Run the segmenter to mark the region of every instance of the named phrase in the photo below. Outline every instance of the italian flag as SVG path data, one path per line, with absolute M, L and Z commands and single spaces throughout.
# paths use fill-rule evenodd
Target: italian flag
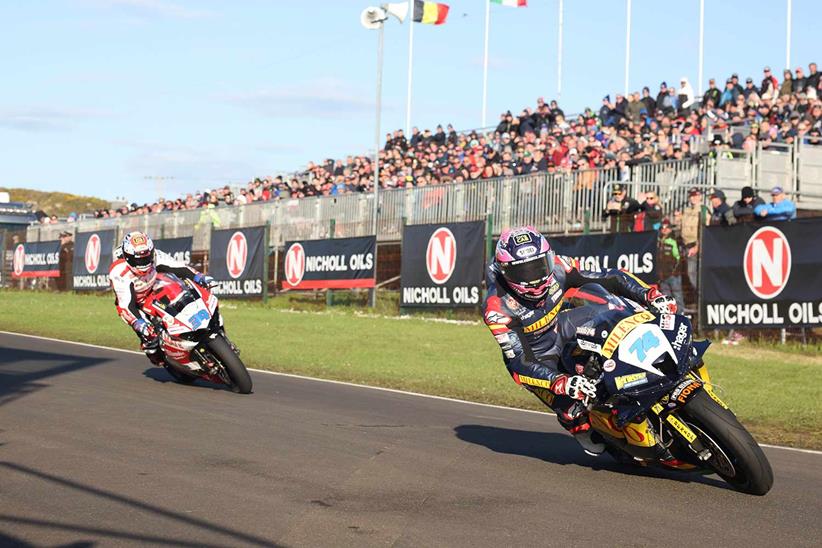
M 445 4 L 420 0 L 414 0 L 413 21 L 415 22 L 427 24 L 440 25 L 445 23 L 449 10 L 449 6 Z
M 491 3 L 497 4 L 509 7 L 527 7 L 527 0 L 491 0 Z

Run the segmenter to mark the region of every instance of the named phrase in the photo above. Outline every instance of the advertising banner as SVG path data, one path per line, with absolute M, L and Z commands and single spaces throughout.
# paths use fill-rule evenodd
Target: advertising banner
M 700 287 L 702 298 L 701 318 L 706 328 L 730 328 L 739 327 L 774 328 L 822 325 L 822 254 L 814 235 L 822 233 L 822 218 L 809 218 L 786 222 L 737 224 L 731 227 L 707 227 L 703 232 Z
M 375 267 L 374 254 L 376 243 L 376 236 L 363 237 L 286 242 L 282 285 L 282 289 L 332 289 L 373 288 L 375 284 Z
M 484 272 L 484 221 L 472 222 L 405 226 L 403 230 L 401 265 L 401 307 L 469 307 L 479 305 L 481 301 L 481 285 Z
M 105 231 L 83 232 L 77 233 L 75 241 L 73 264 L 73 286 L 75 291 L 107 290 L 110 286 L 108 273 L 112 260 L 115 236 L 115 230 L 103 230 Z
M 47 277 L 60 277 L 59 264 L 60 240 L 53 241 L 19 243 L 13 251 L 12 272 L 12 278 Z
M 266 227 L 249 227 L 234 229 L 212 230 L 208 273 L 218 282 L 212 291 L 219 296 L 235 298 L 258 297 L 263 295 L 264 287 L 264 269 L 267 265 L 264 240 Z
M 193 244 L 193 237 L 186 237 L 159 239 L 153 240 L 156 248 L 172 256 L 174 260 L 188 264 L 191 262 L 191 255 Z
M 604 270 L 612 268 L 628 271 L 647 283 L 654 284 L 658 282 L 656 270 L 656 261 L 658 234 L 655 230 L 645 232 L 605 234 L 594 234 L 575 236 L 553 237 L 549 238 L 550 245 L 558 255 L 567 256 L 578 260 L 580 270 Z

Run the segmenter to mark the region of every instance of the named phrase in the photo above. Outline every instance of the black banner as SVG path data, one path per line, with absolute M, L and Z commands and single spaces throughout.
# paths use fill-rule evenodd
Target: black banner
M 375 269 L 374 254 L 376 243 L 376 236 L 286 242 L 282 285 L 283 289 L 332 289 L 373 288 L 375 284 Z
M 77 233 L 75 242 L 73 264 L 73 287 L 75 291 L 104 290 L 109 289 L 109 269 L 112 262 L 115 234 L 115 230 L 106 230 L 91 232 Z
M 404 226 L 402 238 L 401 275 L 401 307 L 471 307 L 481 303 L 481 285 L 484 267 L 484 221 L 473 222 Z
M 12 278 L 45 277 L 60 277 L 59 262 L 60 240 L 53 241 L 19 243 L 13 250 L 12 273 Z
M 238 298 L 262 296 L 264 291 L 265 245 L 265 227 L 251 227 L 234 229 L 212 230 L 208 273 L 219 283 L 212 290 L 217 295 Z
M 193 244 L 193 237 L 189 237 L 171 238 L 153 240 L 156 249 L 160 250 L 168 254 L 176 261 L 191 264 L 191 255 Z
M 700 316 L 705 327 L 741 327 L 774 328 L 822 325 L 822 253 L 815 236 L 822 233 L 822 218 L 810 218 L 786 222 L 737 224 L 731 227 L 709 227 L 703 230 L 700 287 L 702 294 L 702 306 Z
M 628 271 L 647 283 L 654 284 L 658 282 L 656 270 L 656 261 L 658 234 L 655 230 L 645 232 L 604 234 L 594 234 L 575 236 L 552 237 L 548 239 L 555 252 L 559 255 L 571 257 L 578 260 L 580 270 L 604 270 L 612 268 Z

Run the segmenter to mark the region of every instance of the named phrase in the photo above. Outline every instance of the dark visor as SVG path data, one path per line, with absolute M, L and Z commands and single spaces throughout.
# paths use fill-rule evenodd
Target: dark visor
M 138 267 L 142 267 L 149 266 L 153 261 L 154 257 L 154 253 L 152 252 L 144 256 L 132 256 L 128 257 L 128 262 L 131 266 Z
M 548 275 L 550 271 L 549 266 L 548 257 L 544 255 L 541 257 L 518 264 L 510 264 L 502 266 L 502 272 L 506 279 L 518 284 L 526 284 L 543 281 Z

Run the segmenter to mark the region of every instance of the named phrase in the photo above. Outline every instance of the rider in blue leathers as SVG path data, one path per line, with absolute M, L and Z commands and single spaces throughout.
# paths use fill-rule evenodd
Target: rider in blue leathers
M 556 412 L 560 424 L 571 433 L 588 453 L 599 454 L 604 450 L 604 445 L 591 440 L 590 426 L 582 400 L 596 395 L 596 387 L 589 379 L 575 372 L 563 371 L 559 359 L 565 344 L 575 342 L 577 329 L 593 318 L 596 312 L 592 307 L 571 308 L 566 301 L 566 291 L 590 283 L 599 284 L 608 291 L 664 313 L 673 313 L 676 309 L 675 302 L 628 273 L 619 270 L 593 271 L 579 270 L 573 260 L 556 256 L 545 237 L 530 226 L 503 231 L 497 246 L 494 260 L 488 267 L 486 281 L 488 292 L 483 308 L 484 320 L 500 346 L 506 366 L 515 381 L 533 393 Z

